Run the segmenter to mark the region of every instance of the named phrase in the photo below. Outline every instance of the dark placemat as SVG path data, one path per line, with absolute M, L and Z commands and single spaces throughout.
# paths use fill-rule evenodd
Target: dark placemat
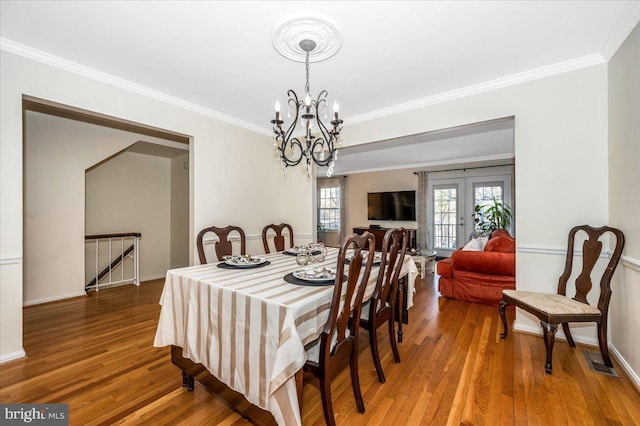
M 284 276 L 284 280 L 289 283 L 296 285 L 307 286 L 327 286 L 334 285 L 335 281 L 334 279 L 329 280 L 325 281 L 312 281 L 302 280 L 295 277 L 292 272 Z M 347 280 L 347 275 L 343 275 L 343 281 Z
M 260 268 L 266 266 L 270 264 L 270 260 L 263 263 L 247 266 L 237 266 L 226 264 L 225 262 L 221 262 L 217 264 L 217 267 L 224 269 L 233 269 L 237 270 L 250 269 Z

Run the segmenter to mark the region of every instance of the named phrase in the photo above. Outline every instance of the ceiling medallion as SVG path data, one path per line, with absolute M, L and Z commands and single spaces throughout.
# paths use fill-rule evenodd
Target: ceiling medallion
M 280 54 L 293 61 L 305 62 L 306 74 L 305 95 L 300 99 L 293 89 L 288 90 L 287 117 L 291 118 L 292 110 L 295 115 L 292 122 L 286 130 L 281 126 L 285 123 L 280 114 L 280 103 L 276 100 L 275 109 L 275 119 L 271 121 L 274 133 L 274 145 L 285 176 L 287 167 L 296 166 L 305 158 L 307 178 L 310 178 L 312 173 L 312 162 L 318 165 L 327 167 L 327 176 L 331 176 L 334 168 L 343 120 L 339 119 L 339 108 L 336 101 L 333 106 L 333 119 L 327 127 L 320 117 L 322 113 L 327 120 L 327 90 L 322 90 L 315 99 L 311 94 L 309 79 L 309 63 L 321 61 L 334 55 L 342 45 L 341 31 L 337 23 L 331 17 L 315 13 L 299 12 L 284 17 L 277 23 L 272 36 L 273 45 Z M 299 123 L 305 135 L 293 136 Z M 316 125 L 314 133 L 310 130 Z
M 305 62 L 307 52 L 300 47 L 300 43 L 304 40 L 313 40 L 317 46 L 309 53 L 309 62 L 317 62 L 325 60 L 336 54 L 343 44 L 342 31 L 339 25 L 332 17 L 316 12 L 296 12 L 287 15 L 277 22 L 272 33 L 272 42 L 276 50 L 285 58 L 298 62 Z

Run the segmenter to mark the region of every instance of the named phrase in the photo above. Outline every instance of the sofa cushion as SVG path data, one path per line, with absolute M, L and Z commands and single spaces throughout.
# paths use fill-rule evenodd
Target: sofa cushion
M 498 236 L 490 239 L 487 243 L 484 249 L 485 252 L 494 252 L 511 253 L 515 253 L 515 240 L 508 236 Z
M 477 237 L 479 238 L 474 238 L 469 241 L 461 250 L 470 251 L 484 251 L 486 245 L 488 241 L 488 237 Z
M 515 276 L 515 253 L 497 252 L 486 251 L 482 252 L 462 251 L 458 250 L 453 253 L 451 258 L 453 265 L 453 276 L 458 277 L 458 271 L 465 271 L 474 272 L 480 274 L 510 276 Z
M 509 232 L 503 229 L 496 229 L 491 233 L 490 238 L 496 238 L 494 237 L 504 236 L 508 237 L 513 238 L 509 233 Z

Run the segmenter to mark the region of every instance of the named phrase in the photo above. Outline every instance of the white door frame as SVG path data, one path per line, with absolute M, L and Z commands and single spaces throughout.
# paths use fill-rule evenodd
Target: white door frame
M 435 236 L 434 199 L 433 194 L 435 189 L 450 188 L 456 188 L 456 246 L 458 247 L 463 243 L 464 237 L 462 236 L 465 222 L 464 214 L 465 210 L 465 201 L 461 194 L 464 195 L 465 187 L 465 178 L 451 178 L 447 179 L 429 180 L 428 185 L 428 198 L 429 202 L 427 208 L 427 235 L 429 248 L 437 251 L 439 256 L 447 257 L 451 256 L 453 249 L 447 249 L 439 247 L 435 247 Z
M 474 227 L 473 217 L 474 209 L 474 187 L 479 183 L 503 183 L 503 201 L 513 208 L 513 183 L 514 173 L 513 166 L 503 166 L 505 167 L 485 168 L 480 169 L 430 173 L 427 188 L 428 193 L 427 218 L 427 236 L 429 248 L 438 251 L 438 256 L 449 257 L 453 251 L 434 247 L 434 204 L 433 189 L 457 186 L 457 210 L 458 216 L 456 232 L 458 248 L 465 244 Z M 508 231 L 514 236 L 514 219 Z

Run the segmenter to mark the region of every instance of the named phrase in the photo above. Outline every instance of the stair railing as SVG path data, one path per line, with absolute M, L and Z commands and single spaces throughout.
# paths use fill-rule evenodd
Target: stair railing
M 94 289 L 97 291 L 102 287 L 119 284 L 132 283 L 139 287 L 139 240 L 142 233 L 116 233 L 110 234 L 91 235 L 85 236 L 85 243 L 92 244 L 95 246 L 95 277 L 85 285 L 85 292 Z M 106 243 L 108 250 L 108 265 L 100 271 L 101 257 L 100 242 Z M 133 265 L 132 277 L 125 277 L 125 266 L 124 261 L 131 258 Z M 118 265 L 120 270 L 120 277 L 114 280 L 115 271 L 117 274 Z M 131 244 L 125 249 L 125 240 Z M 105 256 L 103 248 L 101 256 Z M 114 247 L 114 245 L 119 245 L 119 247 Z

